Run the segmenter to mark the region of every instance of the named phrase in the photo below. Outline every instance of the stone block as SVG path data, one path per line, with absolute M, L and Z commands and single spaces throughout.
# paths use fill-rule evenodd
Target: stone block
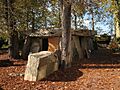
M 42 52 L 30 54 L 28 57 L 28 61 L 25 72 L 24 80 L 33 81 L 35 81 L 40 80 L 46 77 L 55 71 L 59 70 L 58 69 L 58 60 L 55 54 L 49 51 L 40 51 Z

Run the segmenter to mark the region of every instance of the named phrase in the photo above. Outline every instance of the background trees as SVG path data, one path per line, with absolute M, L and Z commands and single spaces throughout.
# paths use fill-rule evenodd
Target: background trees
M 92 30 L 95 30 L 95 27 L 96 23 L 102 20 L 104 21 L 106 17 L 112 17 L 113 14 L 115 14 L 116 18 L 120 21 L 119 17 L 120 7 L 119 0 L 111 0 L 111 3 L 110 1 L 102 0 L 92 0 L 0 0 L 0 34 L 4 36 L 8 37 L 9 40 L 10 56 L 14 58 L 18 58 L 19 56 L 19 51 L 23 51 L 22 54 L 23 58 L 27 57 L 27 56 L 29 53 L 29 48 L 31 41 L 30 43 L 29 37 L 24 34 L 27 32 L 33 32 L 41 28 L 55 28 L 53 27 L 61 28 L 61 26 L 63 30 L 62 35 L 62 56 L 63 63 L 61 64 L 66 64 L 70 63 L 70 51 L 69 51 L 71 47 L 70 45 L 71 41 L 71 37 L 70 30 L 72 28 L 78 29 L 76 28 L 84 28 L 84 18 L 85 14 L 87 14 L 91 16 L 87 18 L 90 20 L 91 19 Z M 105 13 L 101 11 L 101 7 L 105 12 Z M 20 41 L 21 41 L 23 45 L 21 47 Z M 114 13 L 111 12 L 114 11 Z M 117 9 L 117 13 L 116 11 Z

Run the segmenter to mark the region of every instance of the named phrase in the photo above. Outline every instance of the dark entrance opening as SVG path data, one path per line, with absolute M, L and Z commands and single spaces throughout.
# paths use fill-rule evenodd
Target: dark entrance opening
M 48 51 L 48 38 L 43 38 L 42 41 L 42 51 Z
M 81 46 L 81 38 L 83 38 L 79 36 L 79 41 Z

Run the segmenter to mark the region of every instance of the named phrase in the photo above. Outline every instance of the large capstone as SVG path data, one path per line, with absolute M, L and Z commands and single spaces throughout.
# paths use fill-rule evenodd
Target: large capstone
M 40 51 L 42 52 L 30 54 L 28 57 L 28 61 L 25 72 L 24 80 L 35 81 L 40 80 L 46 77 L 55 71 L 58 70 L 58 60 L 55 54 L 49 51 Z

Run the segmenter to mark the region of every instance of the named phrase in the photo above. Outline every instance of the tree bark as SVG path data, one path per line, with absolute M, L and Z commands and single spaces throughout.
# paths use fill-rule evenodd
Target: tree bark
M 59 19 L 60 17 L 59 21 L 60 19 L 59 23 L 61 28 L 62 26 L 62 19 L 63 7 L 63 0 L 59 0 L 60 6 L 60 10 L 59 14 L 60 12 L 60 16 Z
M 63 3 L 63 7 L 62 20 L 62 55 L 61 68 L 63 69 L 67 67 L 70 67 L 71 65 L 71 51 L 70 53 L 71 49 L 71 35 L 70 31 L 71 27 L 71 4 L 69 3 L 65 4 L 67 3 Z
M 10 34 L 9 45 L 10 46 L 9 49 L 9 54 L 11 57 L 12 58 L 18 59 L 19 57 L 19 44 L 18 46 L 19 41 L 18 37 L 18 33 L 19 32 L 15 31 L 14 32 Z
M 118 12 L 118 18 L 119 22 L 118 20 L 119 24 L 119 28 L 120 26 L 120 0 L 117 0 L 118 8 L 119 9 Z
M 44 20 L 44 25 L 43 25 L 46 30 L 47 26 L 47 22 L 46 11 L 46 1 L 44 0 L 43 3 L 43 7 L 42 16 Z
M 74 10 L 74 18 L 75 30 L 77 29 L 77 16 Z
M 34 10 L 33 8 L 31 12 L 32 14 L 32 32 L 36 31 L 35 30 L 35 15 Z
M 18 36 L 18 32 L 15 30 L 16 26 L 15 27 L 16 23 L 13 13 L 14 11 L 13 2 L 14 4 L 14 0 L 6 0 L 5 3 L 5 8 L 6 12 L 5 10 L 6 17 L 6 19 L 5 17 L 7 24 L 10 38 L 9 36 L 9 54 L 11 58 L 19 58 L 19 46 L 18 41 L 19 43 Z
M 27 59 L 30 51 L 31 42 L 31 38 L 28 36 L 26 36 L 24 44 L 22 53 L 22 57 L 23 59 Z
M 93 10 L 91 10 L 92 16 L 92 30 L 94 33 L 94 14 Z
M 119 0 L 116 0 L 116 3 L 118 7 L 118 11 L 116 15 L 114 12 L 114 19 L 115 31 L 115 39 L 119 37 L 120 37 L 120 29 L 119 31 L 120 27 L 120 6 L 119 2 L 120 2 Z

